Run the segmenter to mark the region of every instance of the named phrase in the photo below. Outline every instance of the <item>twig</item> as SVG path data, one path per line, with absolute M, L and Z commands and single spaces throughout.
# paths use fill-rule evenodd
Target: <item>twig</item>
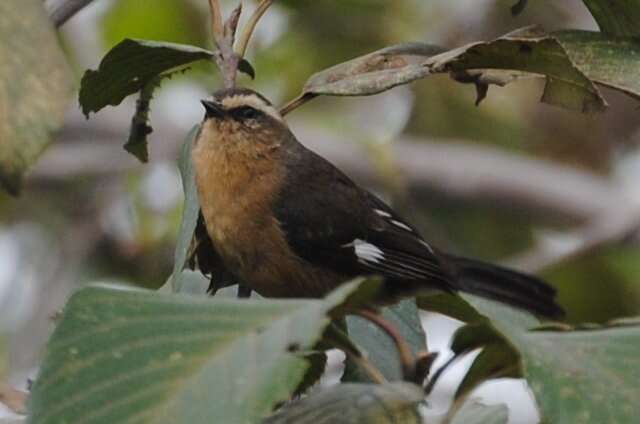
M 366 310 L 358 310 L 353 312 L 355 314 L 375 324 L 391 338 L 397 349 L 403 372 L 403 376 L 405 380 L 411 381 L 415 380 L 416 361 L 412 351 L 409 345 L 402 335 L 398 332 L 396 328 L 384 319 L 379 314 Z
M 225 22 L 223 31 L 225 39 L 227 39 L 229 46 L 233 47 L 237 30 L 238 25 L 242 10 L 242 3 L 240 3 L 232 12 L 230 16 L 226 22 Z
M 219 0 L 209 0 L 210 9 L 211 13 L 211 17 L 212 29 L 215 43 L 218 48 L 220 48 L 219 44 L 223 37 L 223 22 L 222 13 Z
M 61 0 L 57 1 L 53 0 L 47 2 L 46 5 L 49 12 L 49 16 L 51 21 L 56 28 L 61 26 L 74 15 L 93 1 L 94 0 Z
M 228 89 L 235 86 L 239 63 L 241 58 L 235 53 L 233 48 L 238 24 L 242 9 L 241 3 L 234 9 L 227 21 L 223 23 L 222 15 L 219 0 L 209 0 L 212 23 L 212 29 L 217 50 L 215 57 L 215 61 L 222 75 L 224 87 Z
M 248 45 L 255 29 L 258 23 L 267 10 L 273 4 L 273 0 L 261 0 L 261 1 L 245 26 L 242 34 L 239 40 L 237 49 L 236 50 L 239 56 L 242 58 L 245 56 Z

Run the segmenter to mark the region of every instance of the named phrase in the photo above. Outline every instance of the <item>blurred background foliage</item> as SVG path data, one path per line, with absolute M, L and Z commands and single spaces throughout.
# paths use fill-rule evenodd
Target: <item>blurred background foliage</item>
M 0 191 L 0 269 L 0 331 L 0 372 L 18 380 L 33 367 L 52 325 L 50 318 L 74 287 L 95 280 L 120 280 L 147 287 L 161 287 L 171 272 L 174 242 L 182 207 L 181 184 L 174 160 L 184 136 L 202 117 L 198 100 L 219 85 L 211 64 L 199 64 L 192 71 L 165 81 L 152 107 L 151 118 L 155 131 L 151 136 L 150 163 L 142 166 L 122 149 L 134 104 L 131 98 L 85 122 L 74 101 L 54 145 L 45 154 L 16 200 Z M 529 79 L 503 88 L 490 87 L 488 98 L 476 108 L 474 86 L 457 84 L 444 76 L 431 77 L 377 99 L 324 98 L 313 101 L 290 116 L 294 131 L 304 134 L 341 134 L 347 148 L 351 143 L 367 154 L 361 160 L 377 169 L 382 181 L 375 190 L 392 201 L 438 246 L 483 259 L 501 261 L 528 249 L 539 239 L 539 229 L 568 230 L 580 223 L 501 202 L 468 201 L 404 184 L 401 165 L 394 165 L 391 146 L 401 133 L 417 140 L 446 143 L 454 141 L 495 147 L 512 153 L 572 166 L 619 184 L 631 198 L 637 198 L 637 187 L 629 183 L 640 169 L 640 161 L 634 156 L 640 137 L 637 103 L 619 94 L 606 92 L 611 107 L 602 115 L 582 115 L 539 103 L 543 82 Z M 532 2 L 518 18 L 510 15 L 511 0 L 397 0 L 284 0 L 276 2 L 258 29 L 249 57 L 258 73 L 255 82 L 241 76 L 241 83 L 258 89 L 280 105 L 297 94 L 310 74 L 336 63 L 401 41 L 418 40 L 451 47 L 476 40 L 492 38 L 524 25 L 540 24 L 549 30 L 564 28 L 597 29 L 581 1 Z M 60 39 L 78 78 L 87 67 L 95 68 L 106 51 L 126 37 L 171 41 L 211 48 L 206 0 L 97 0 L 61 28 Z M 640 251 L 632 236 L 622 244 L 599 249 L 544 270 L 543 275 L 556 286 L 573 322 L 600 321 L 640 313 Z M 322 153 L 322 142 L 313 145 Z

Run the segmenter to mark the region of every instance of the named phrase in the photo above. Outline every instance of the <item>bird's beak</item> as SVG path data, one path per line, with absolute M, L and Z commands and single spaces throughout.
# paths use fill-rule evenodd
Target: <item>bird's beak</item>
M 201 100 L 201 102 L 204 107 L 206 112 L 206 116 L 209 118 L 222 118 L 224 115 L 224 111 L 220 104 L 210 100 Z

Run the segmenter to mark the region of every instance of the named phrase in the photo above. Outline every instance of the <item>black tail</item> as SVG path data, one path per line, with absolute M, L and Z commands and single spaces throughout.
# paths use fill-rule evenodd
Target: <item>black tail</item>
M 537 277 L 525 274 L 499 266 L 465 258 L 447 255 L 456 276 L 456 289 L 490 299 L 500 301 L 518 308 L 524 309 L 536 314 L 553 318 L 563 317 L 564 313 L 563 309 L 555 302 L 555 289 Z

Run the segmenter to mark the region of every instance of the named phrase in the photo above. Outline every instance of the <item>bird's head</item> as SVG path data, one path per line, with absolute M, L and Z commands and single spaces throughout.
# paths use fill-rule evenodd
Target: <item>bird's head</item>
M 205 109 L 205 115 L 201 133 L 210 143 L 235 145 L 248 143 L 258 143 L 263 145 L 277 142 L 288 129 L 282 117 L 276 108 L 262 95 L 252 90 L 244 88 L 236 88 L 218 91 L 208 98 L 201 101 Z

